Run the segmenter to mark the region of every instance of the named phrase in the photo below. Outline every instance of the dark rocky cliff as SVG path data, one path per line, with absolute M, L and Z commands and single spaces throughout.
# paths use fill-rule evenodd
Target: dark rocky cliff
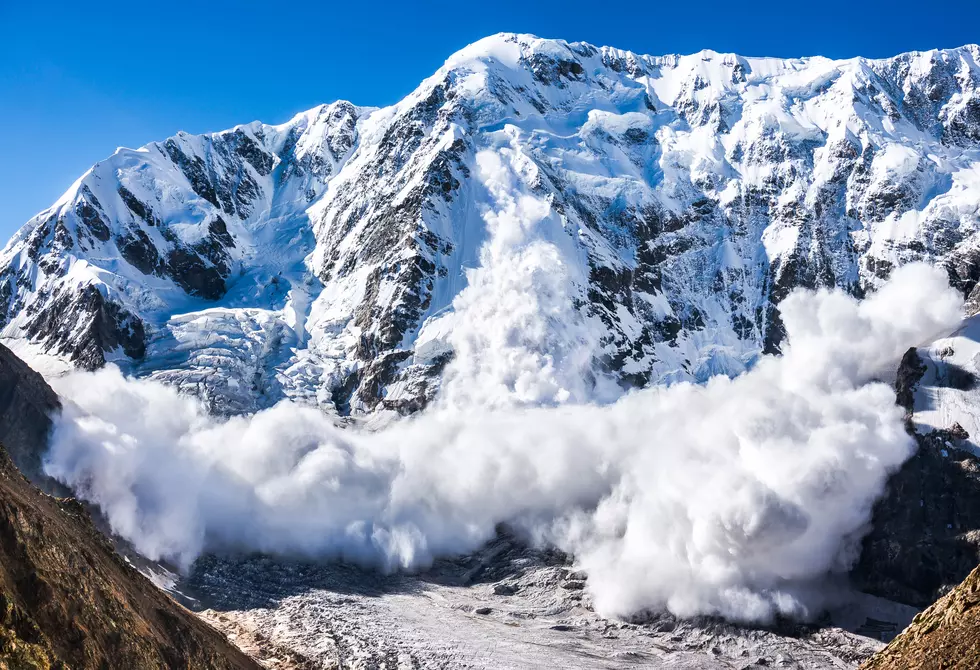
M 41 466 L 43 453 L 52 424 L 51 414 L 61 408 L 57 395 L 41 376 L 0 343 L 0 441 L 5 447 L 14 464 L 33 482 L 49 492 L 65 493 L 54 481 L 44 475 Z
M 958 425 L 922 436 L 914 432 L 911 423 L 913 392 L 925 369 L 915 349 L 909 349 L 898 371 L 896 389 L 899 403 L 907 410 L 907 430 L 917 440 L 918 450 L 889 481 L 886 493 L 875 505 L 871 530 L 864 540 L 861 558 L 853 573 L 861 588 L 876 595 L 919 607 L 926 607 L 966 577 L 980 562 L 980 460 L 959 446 L 968 437 Z

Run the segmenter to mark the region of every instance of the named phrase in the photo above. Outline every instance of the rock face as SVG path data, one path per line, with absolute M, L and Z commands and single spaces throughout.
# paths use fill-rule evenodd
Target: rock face
M 971 452 L 965 431 L 956 423 L 945 429 L 917 430 L 914 421 L 918 388 L 933 361 L 913 348 L 907 352 L 898 371 L 896 389 L 899 403 L 907 409 L 907 429 L 918 442 L 918 450 L 889 481 L 886 492 L 875 505 L 871 531 L 864 539 L 860 560 L 853 573 L 862 589 L 883 597 L 919 607 L 926 607 L 963 579 L 980 561 L 980 458 Z
M 0 443 L 5 445 L 14 464 L 32 481 L 50 492 L 61 492 L 62 488 L 42 472 L 41 460 L 52 424 L 51 415 L 60 409 L 60 402 L 57 395 L 41 376 L 4 346 L 0 344 Z
M 980 561 L 980 458 L 949 445 L 959 441 L 947 432 L 937 432 L 917 437 L 919 450 L 889 481 L 886 493 L 876 504 L 870 533 L 865 537 L 860 560 L 854 571 L 862 590 L 893 600 L 920 607 L 926 607 L 965 577 Z
M 917 616 L 905 631 L 861 666 L 862 670 L 904 670 L 910 668 L 928 670 L 941 668 L 950 670 L 957 669 L 966 670 L 980 667 L 980 568 L 976 568 L 953 590 Z
M 242 669 L 259 668 L 216 631 L 177 604 L 119 557 L 93 524 L 81 505 L 74 500 L 50 498 L 35 488 L 19 473 L 0 445 L 0 669 L 17 670 L 28 668 L 189 668 Z
M 481 295 L 518 295 L 554 310 L 545 332 L 529 346 L 543 360 L 590 360 L 589 378 L 604 388 L 738 373 L 763 351 L 778 351 L 783 331 L 774 305 L 796 286 L 840 286 L 858 295 L 878 285 L 899 264 L 922 259 L 942 264 L 963 293 L 972 293 L 980 275 L 980 159 L 980 47 L 898 55 L 887 60 L 759 59 L 711 52 L 653 57 L 584 44 L 502 33 L 461 50 L 402 102 L 376 111 L 338 102 L 311 110 L 278 127 L 254 123 L 206 136 L 181 135 L 135 150 L 122 149 L 87 172 L 56 204 L 27 223 L 0 255 L 0 324 L 3 336 L 25 339 L 86 369 L 110 360 L 200 394 L 219 412 L 247 412 L 287 397 L 342 413 L 413 412 L 435 397 L 446 362 L 465 345 L 454 328 L 508 302 L 484 303 L 463 292 L 477 284 Z M 589 399 L 596 391 L 587 385 L 547 400 Z M 504 310 L 494 318 L 503 330 L 521 315 Z
M 907 352 L 895 379 L 898 401 L 906 410 L 906 428 L 918 443 L 918 451 L 889 481 L 885 495 L 876 503 L 871 532 L 865 537 L 862 554 L 854 573 L 863 589 L 888 598 L 921 607 L 929 605 L 965 578 L 980 561 L 980 429 L 977 410 L 980 405 L 980 316 L 972 316 L 953 334 Z

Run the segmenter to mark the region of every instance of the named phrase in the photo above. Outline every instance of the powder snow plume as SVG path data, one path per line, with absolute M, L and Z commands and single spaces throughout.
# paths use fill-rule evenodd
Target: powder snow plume
M 858 539 L 887 478 L 914 450 L 890 387 L 872 380 L 910 347 L 956 326 L 963 304 L 940 271 L 921 264 L 901 267 L 881 290 L 861 302 L 838 291 L 796 291 L 780 305 L 789 340 L 781 357 L 765 357 L 742 376 L 633 392 L 608 405 L 582 404 L 482 411 L 443 407 L 375 432 L 338 429 L 320 412 L 286 403 L 248 417 L 216 420 L 196 401 L 156 382 L 127 379 L 115 368 L 63 377 L 57 389 L 70 400 L 55 427 L 47 471 L 103 510 L 115 531 L 146 555 L 188 565 L 205 550 L 234 548 L 351 560 L 388 569 L 423 567 L 435 557 L 472 551 L 493 536 L 497 523 L 507 522 L 574 555 L 578 567 L 587 571 L 597 610 L 614 616 L 665 606 L 678 615 L 715 614 L 738 620 L 766 621 L 776 614 L 807 615 L 807 585 L 831 572 L 845 570 L 856 555 Z
M 169 559 L 186 568 L 206 550 L 250 550 L 349 560 L 386 569 L 425 567 L 434 557 L 471 552 L 493 537 L 500 522 L 522 530 L 531 541 L 551 544 L 574 555 L 600 612 L 617 616 L 666 607 L 680 616 L 711 613 L 742 621 L 769 621 L 776 613 L 803 617 L 813 613 L 815 583 L 853 563 L 874 502 L 889 475 L 913 450 L 891 387 L 872 380 L 895 367 L 905 349 L 953 329 L 961 318 L 962 300 L 939 270 L 917 263 L 896 270 L 888 284 L 861 302 L 839 291 L 795 291 L 779 307 L 787 335 L 783 356 L 763 358 L 738 378 L 714 377 L 702 386 L 684 383 L 621 394 L 593 366 L 602 332 L 575 307 L 584 300 L 580 258 L 549 203 L 528 189 L 537 169 L 516 143 L 503 144 L 476 157 L 487 235 L 479 259 L 441 328 L 455 354 L 438 401 L 422 414 L 373 432 L 339 428 L 321 411 L 284 402 L 251 416 L 216 419 L 199 402 L 155 381 L 127 379 L 114 367 L 55 380 L 56 389 L 68 400 L 53 433 L 46 471 L 101 508 L 115 531 L 151 559 Z

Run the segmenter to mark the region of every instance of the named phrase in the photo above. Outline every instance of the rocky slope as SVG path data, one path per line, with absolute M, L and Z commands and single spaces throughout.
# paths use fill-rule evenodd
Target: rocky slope
M 19 473 L 0 445 L 0 668 L 14 670 L 26 668 L 175 668 L 179 667 L 243 669 L 259 667 L 219 634 L 169 598 L 118 556 L 105 538 L 96 530 L 83 507 L 74 500 L 50 498 L 35 488 Z
M 42 377 L 0 344 L 0 669 L 137 667 L 142 668 L 255 668 L 254 664 L 216 632 L 164 594 L 115 552 L 113 545 L 96 529 L 83 505 L 74 499 L 49 497 L 33 486 L 21 472 L 50 491 L 60 492 L 64 489 L 42 472 L 41 462 L 54 412 L 60 409 L 59 398 Z
M 202 395 L 221 413 L 247 412 L 287 397 L 341 413 L 413 412 L 435 397 L 446 360 L 470 347 L 511 348 L 516 332 L 540 369 L 557 370 L 545 386 L 523 384 L 509 367 L 477 366 L 496 391 L 473 399 L 488 404 L 603 399 L 633 385 L 741 372 L 760 352 L 777 350 L 783 333 L 774 306 L 794 286 L 837 285 L 858 295 L 880 283 L 895 266 L 919 258 L 942 264 L 965 294 L 972 292 L 980 275 L 977 230 L 980 212 L 980 47 L 905 54 L 884 60 L 768 59 L 713 53 L 656 57 L 523 35 L 501 34 L 464 48 L 399 104 L 376 111 L 341 102 L 312 109 L 277 127 L 255 123 L 207 136 L 180 135 L 136 150 L 122 149 L 84 174 L 59 201 L 26 224 L 0 255 L 0 321 L 3 336 L 88 369 L 110 360 Z M 523 304 L 549 316 L 544 330 L 529 335 Z
M 896 386 L 899 402 L 906 407 L 908 429 L 918 443 L 917 452 L 889 480 L 885 493 L 875 506 L 871 531 L 864 539 L 860 560 L 853 572 L 862 590 L 918 607 L 927 607 L 965 578 L 980 562 L 980 460 L 975 453 L 971 436 L 953 419 L 940 426 L 925 426 L 918 422 L 923 419 L 923 395 L 939 391 L 955 391 L 957 387 L 972 386 L 973 372 L 960 369 L 955 373 L 936 375 L 936 365 L 953 370 L 938 357 L 932 358 L 928 352 L 939 350 L 950 356 L 952 351 L 945 339 L 918 350 L 910 349 L 899 368 Z
M 64 488 L 43 473 L 41 460 L 52 425 L 52 414 L 60 409 L 61 405 L 57 395 L 40 375 L 4 346 L 0 344 L 0 444 L 4 444 L 16 467 L 33 482 L 48 492 L 65 493 Z
M 903 670 L 907 668 L 962 670 L 980 667 L 980 568 L 975 568 L 961 584 L 916 617 L 906 630 L 883 649 L 861 666 L 862 670 Z

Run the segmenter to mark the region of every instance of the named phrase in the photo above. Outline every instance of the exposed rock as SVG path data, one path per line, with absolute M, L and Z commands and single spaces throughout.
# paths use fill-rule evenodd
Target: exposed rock
M 0 668 L 11 670 L 62 668 L 78 670 L 112 668 L 181 668 L 250 669 L 259 667 L 215 630 L 180 606 L 119 557 L 76 500 L 50 498 L 29 484 L 0 445 Z
M 28 337 L 47 346 L 51 353 L 61 354 L 81 368 L 91 370 L 97 369 L 105 365 L 105 354 L 119 348 L 133 359 L 141 359 L 145 353 L 146 335 L 142 320 L 103 293 L 97 285 L 89 284 L 77 290 L 64 289 L 48 299 L 35 311 L 26 331 Z
M 875 505 L 869 534 L 864 538 L 860 559 L 852 574 L 863 590 L 889 599 L 919 607 L 926 607 L 964 578 L 980 561 L 980 459 L 960 447 L 968 435 L 958 424 L 947 430 L 935 430 L 925 435 L 916 434 L 909 418 L 907 428 L 918 444 L 917 452 L 889 480 L 885 494 Z M 906 353 L 898 372 L 896 384 L 898 400 L 911 418 L 914 389 L 926 369 L 915 349 Z
M 863 670 L 905 670 L 913 668 L 921 670 L 973 670 L 980 667 L 980 568 L 974 568 L 966 578 L 950 592 L 918 615 L 902 633 L 860 667 Z
M 263 668 L 275 670 L 317 670 L 323 666 L 283 644 L 271 640 L 269 635 L 237 617 L 212 610 L 200 612 L 199 616 L 227 634 L 229 639 L 234 641 L 235 645 L 251 657 L 257 660 Z
M 954 422 L 950 427 L 947 432 L 950 439 L 957 443 L 961 441 L 969 439 L 970 435 L 958 422 Z
M 61 405 L 57 395 L 40 375 L 23 362 L 6 347 L 0 344 L 0 444 L 4 444 L 15 465 L 33 482 L 50 492 L 64 492 L 62 488 L 42 472 L 42 459 L 52 425 L 52 414 L 60 410 Z
M 897 371 L 895 386 L 897 404 L 905 409 L 907 422 L 911 419 L 914 406 L 914 389 L 926 371 L 926 367 L 919 357 L 915 347 L 911 347 L 905 353 Z
M 199 296 L 206 299 L 215 300 L 224 295 L 226 287 L 221 271 L 185 248 L 177 248 L 171 251 L 167 259 L 167 267 L 175 281 L 179 285 L 190 295 Z
M 494 595 L 508 596 L 513 595 L 518 592 L 518 588 L 514 585 L 510 584 L 496 584 L 493 589 Z

